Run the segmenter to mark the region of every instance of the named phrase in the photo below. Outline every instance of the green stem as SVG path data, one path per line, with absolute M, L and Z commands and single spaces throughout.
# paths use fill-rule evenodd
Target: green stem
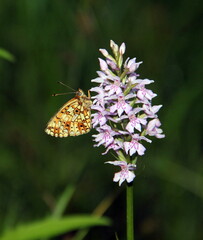
M 129 184 L 127 185 L 126 196 L 126 203 L 127 207 L 126 205 L 127 211 L 126 210 L 127 223 L 127 240 L 134 240 L 134 224 L 133 207 L 133 184 Z

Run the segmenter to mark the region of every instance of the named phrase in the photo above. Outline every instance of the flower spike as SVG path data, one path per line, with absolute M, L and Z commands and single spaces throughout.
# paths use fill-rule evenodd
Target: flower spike
M 153 80 L 139 78 L 137 71 L 142 62 L 137 62 L 135 58 L 123 60 L 123 56 L 126 49 L 125 43 L 122 43 L 120 47 L 111 39 L 110 44 L 113 53 L 111 56 L 106 49 L 100 49 L 100 51 L 105 58 L 105 59 L 99 58 L 100 67 L 100 71 L 97 71 L 98 77 L 92 80 L 98 85 L 90 90 L 96 94 L 92 98 L 93 102 L 92 107 L 93 115 L 92 124 L 98 133 L 93 135 L 96 147 L 103 145 L 107 150 L 102 154 L 106 154 L 110 151 L 114 151 L 117 156 L 117 161 L 111 161 L 105 162 L 121 167 L 121 171 L 115 174 L 113 181 L 115 182 L 119 182 L 119 187 L 125 180 L 128 183 L 133 181 L 135 177 L 134 171 L 136 167 L 137 157 L 145 154 L 146 150 L 145 142 L 151 143 L 151 141 L 148 137 L 164 138 L 165 136 L 161 128 L 160 129 L 161 124 L 157 114 L 162 105 L 152 105 L 153 98 L 157 96 L 151 89 L 146 88 L 146 86 L 154 82 Z

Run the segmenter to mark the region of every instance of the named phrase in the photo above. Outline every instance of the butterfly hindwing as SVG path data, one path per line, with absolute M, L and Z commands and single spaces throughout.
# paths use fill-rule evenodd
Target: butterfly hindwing
M 91 112 L 90 108 L 92 103 L 90 99 L 90 94 L 88 94 L 88 98 L 81 89 L 79 89 L 74 98 L 70 100 L 57 112 L 53 118 L 48 122 L 47 127 L 45 130 L 46 133 L 52 136 L 58 137 L 77 136 L 89 132 L 91 128 Z

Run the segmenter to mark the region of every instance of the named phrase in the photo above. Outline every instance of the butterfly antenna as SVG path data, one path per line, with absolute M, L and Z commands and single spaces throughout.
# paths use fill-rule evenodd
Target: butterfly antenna
M 72 94 L 72 92 L 69 92 L 65 93 L 56 93 L 52 94 L 52 96 L 56 96 L 63 95 Z M 75 92 L 74 91 L 74 93 L 75 93 Z
M 75 93 L 76 91 L 76 90 L 67 85 L 60 81 L 58 81 L 58 83 L 74 91 Z

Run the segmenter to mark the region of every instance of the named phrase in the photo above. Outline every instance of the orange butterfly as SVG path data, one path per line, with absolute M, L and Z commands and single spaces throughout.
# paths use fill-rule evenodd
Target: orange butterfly
M 49 121 L 45 130 L 46 133 L 52 136 L 59 137 L 78 136 L 89 132 L 91 128 L 91 107 L 92 103 L 90 95 L 90 93 L 88 90 L 88 96 L 86 96 L 82 90 L 78 89 L 77 93 L 76 91 L 76 96 L 70 100 L 64 105 L 62 107 Z

